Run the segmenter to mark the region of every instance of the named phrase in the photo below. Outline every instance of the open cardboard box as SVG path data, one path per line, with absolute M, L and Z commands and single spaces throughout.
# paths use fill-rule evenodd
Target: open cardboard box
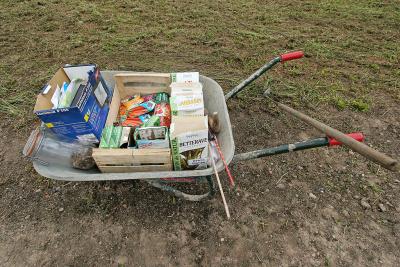
M 87 65 L 68 65 L 60 68 L 48 83 L 43 87 L 41 92 L 37 97 L 34 112 L 43 122 L 47 127 L 57 135 L 69 139 L 77 139 L 82 142 L 95 143 L 100 140 L 102 130 L 106 120 L 112 95 L 112 93 L 103 79 L 97 66 L 93 64 Z M 80 88 L 73 100 L 70 107 L 52 109 L 53 105 L 51 100 L 56 90 L 57 86 L 61 88 L 64 82 L 69 82 L 77 78 L 87 81 L 84 87 Z

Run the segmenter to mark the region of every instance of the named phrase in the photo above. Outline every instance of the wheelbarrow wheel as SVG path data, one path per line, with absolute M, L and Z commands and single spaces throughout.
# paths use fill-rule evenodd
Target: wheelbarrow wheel
M 200 180 L 202 179 L 206 179 L 208 187 L 208 192 L 204 194 L 191 194 L 185 193 L 180 190 L 179 190 L 172 186 L 167 185 L 168 182 L 162 180 L 146 179 L 145 181 L 149 183 L 151 185 L 164 191 L 171 193 L 177 197 L 185 200 L 192 201 L 201 201 L 203 200 L 212 198 L 215 194 L 214 182 L 211 176 L 207 176 L 203 177 L 196 178 L 196 179 Z

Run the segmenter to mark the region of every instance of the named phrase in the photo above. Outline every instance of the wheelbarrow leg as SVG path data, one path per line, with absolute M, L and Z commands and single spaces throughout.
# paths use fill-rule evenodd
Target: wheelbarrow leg
M 207 176 L 203 177 L 200 177 L 195 179 L 201 180 L 205 179 L 207 182 L 208 188 L 208 192 L 204 194 L 201 194 L 197 195 L 185 193 L 171 186 L 167 185 L 167 182 L 162 180 L 146 179 L 145 181 L 149 183 L 151 185 L 164 191 L 170 192 L 171 193 L 177 197 L 185 200 L 192 201 L 200 201 L 208 198 L 212 198 L 215 194 L 214 182 L 211 176 Z

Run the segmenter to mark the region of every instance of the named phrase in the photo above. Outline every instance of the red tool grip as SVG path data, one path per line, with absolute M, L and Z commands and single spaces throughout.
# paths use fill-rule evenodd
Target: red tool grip
M 294 51 L 296 52 L 291 52 L 280 55 L 281 61 L 282 62 L 288 61 L 301 58 L 304 56 L 304 52 L 302 51 Z
M 363 133 L 359 132 L 355 133 L 345 134 L 350 137 L 351 137 L 356 140 L 360 142 L 362 142 L 364 141 L 364 137 Z M 329 144 L 328 146 L 336 146 L 341 145 L 343 144 L 339 141 L 335 139 L 328 136 L 328 140 Z

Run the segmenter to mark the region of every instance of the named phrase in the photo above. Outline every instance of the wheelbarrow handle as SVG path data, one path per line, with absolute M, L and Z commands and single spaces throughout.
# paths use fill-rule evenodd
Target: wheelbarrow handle
M 344 144 L 333 138 L 327 136 L 325 137 L 315 138 L 294 143 L 281 145 L 274 147 L 264 148 L 264 149 L 248 152 L 235 155 L 233 161 L 237 162 L 238 161 L 242 161 L 247 160 L 269 156 L 296 151 L 304 150 L 314 148 L 326 146 L 330 147 L 343 145 Z M 365 136 L 359 132 L 356 133 L 345 134 L 359 142 L 363 142 Z
M 345 134 L 348 136 L 360 142 L 363 142 L 365 138 L 362 132 L 357 132 L 355 133 Z M 328 140 L 328 146 L 338 146 L 343 145 L 343 143 L 339 141 L 334 138 L 327 136 Z
M 338 130 L 331 127 L 311 117 L 284 104 L 274 101 L 279 108 L 292 115 L 298 119 L 310 125 L 329 136 L 333 137 L 354 151 L 365 157 L 370 160 L 375 162 L 379 164 L 383 167 L 389 170 L 396 171 L 394 172 L 400 171 L 400 165 L 397 160 L 362 143 L 356 141 L 352 138 L 346 135 Z
M 302 58 L 304 55 L 303 51 L 293 51 L 295 52 L 291 52 L 283 54 L 273 59 L 260 68 L 246 79 L 244 80 L 229 92 L 225 95 L 225 101 L 235 96 L 236 95 L 251 83 L 255 80 L 278 63 L 292 60 Z
M 291 52 L 283 54 L 280 56 L 281 60 L 281 62 L 290 61 L 290 60 L 299 59 L 303 57 L 304 56 L 304 52 L 302 51 L 293 51 L 295 52 Z

